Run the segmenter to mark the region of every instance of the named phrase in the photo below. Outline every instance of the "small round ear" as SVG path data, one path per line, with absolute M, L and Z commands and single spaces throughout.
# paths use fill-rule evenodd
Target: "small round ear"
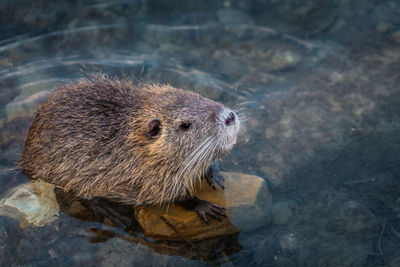
M 160 136 L 161 132 L 161 123 L 159 119 L 152 119 L 149 123 L 148 125 L 147 136 L 152 139 L 158 138 Z

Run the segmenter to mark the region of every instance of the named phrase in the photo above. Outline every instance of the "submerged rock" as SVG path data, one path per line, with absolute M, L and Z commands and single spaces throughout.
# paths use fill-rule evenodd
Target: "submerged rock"
M 285 225 L 289 221 L 292 216 L 293 212 L 289 205 L 289 203 L 285 202 L 280 202 L 278 203 L 274 203 L 271 207 L 271 209 L 272 223 L 276 225 Z
M 6 244 L 7 240 L 10 236 L 13 231 L 18 228 L 18 222 L 11 218 L 4 216 L 0 216 L 0 250 L 1 252 L 1 248 Z
M 8 191 L 0 201 L 0 215 L 7 216 L 19 221 L 21 227 L 24 228 L 30 226 L 34 226 L 39 227 L 47 225 L 57 219 L 59 215 L 59 208 L 54 191 L 55 186 L 40 180 L 34 180 L 34 181 L 20 185 Z
M 8 123 L 16 119 L 24 118 L 29 117 L 33 117 L 36 111 L 38 106 L 48 98 L 50 91 L 40 91 L 19 101 L 15 101 L 10 103 L 6 105 L 6 117 L 0 120 L 0 128 L 6 123 Z
M 352 236 L 362 238 L 374 237 L 379 230 L 379 225 L 377 217 L 371 211 L 368 207 L 359 202 L 355 200 L 348 200 L 340 205 L 338 208 L 337 214 L 334 221 L 332 223 L 332 229 L 334 229 L 339 233 L 348 234 L 352 234 Z
M 242 230 L 246 231 L 258 228 L 269 223 L 271 219 L 269 211 L 272 201 L 272 197 L 264 180 L 260 177 L 238 173 L 220 172 L 225 179 L 224 190 L 218 188 L 214 190 L 205 182 L 198 184 L 198 192 L 197 196 L 201 199 L 221 205 L 225 207 L 228 217 L 219 221 L 211 219 L 209 225 L 205 224 L 197 215 L 195 212 L 186 210 L 177 205 L 172 205 L 168 207 L 141 206 L 136 208 L 136 218 L 141 227 L 146 235 L 160 240 L 164 239 L 173 240 L 198 240 L 237 233 Z
M 397 31 L 392 34 L 391 35 L 391 40 L 394 42 L 398 44 L 400 44 L 400 31 Z

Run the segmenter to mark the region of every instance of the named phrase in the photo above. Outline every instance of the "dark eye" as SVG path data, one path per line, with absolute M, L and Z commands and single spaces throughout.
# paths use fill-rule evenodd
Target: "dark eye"
M 183 123 L 180 125 L 180 129 L 183 131 L 186 131 L 190 129 L 191 125 L 191 123 Z

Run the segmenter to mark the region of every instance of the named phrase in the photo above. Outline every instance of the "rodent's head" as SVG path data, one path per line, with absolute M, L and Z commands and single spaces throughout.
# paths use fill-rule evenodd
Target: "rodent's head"
M 170 164 L 172 161 L 175 166 L 171 166 L 169 171 L 184 180 L 192 178 L 201 174 L 209 165 L 214 159 L 221 157 L 230 151 L 236 142 L 236 137 L 239 130 L 240 122 L 238 117 L 235 112 L 219 103 L 203 97 L 195 93 L 171 87 L 166 85 L 162 86 L 156 85 L 149 85 L 143 92 L 147 95 L 142 106 L 143 113 L 139 116 L 141 121 L 142 135 L 145 141 L 144 146 L 149 157 L 153 160 L 157 158 L 158 164 Z

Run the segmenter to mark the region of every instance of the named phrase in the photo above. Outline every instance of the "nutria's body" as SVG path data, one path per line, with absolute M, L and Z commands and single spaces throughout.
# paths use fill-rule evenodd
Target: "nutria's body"
M 195 193 L 193 188 L 194 182 L 205 171 L 212 161 L 228 152 L 235 143 L 239 123 L 234 113 L 223 105 L 190 92 L 164 85 L 147 84 L 143 83 L 133 84 L 128 81 L 100 77 L 89 80 L 84 79 L 72 84 L 67 84 L 55 90 L 49 98 L 40 108 L 31 127 L 26 141 L 24 154 L 19 163 L 22 169 L 35 178 L 39 178 L 62 187 L 66 190 L 71 191 L 83 198 L 102 197 L 129 204 L 163 204 L 183 200 Z

